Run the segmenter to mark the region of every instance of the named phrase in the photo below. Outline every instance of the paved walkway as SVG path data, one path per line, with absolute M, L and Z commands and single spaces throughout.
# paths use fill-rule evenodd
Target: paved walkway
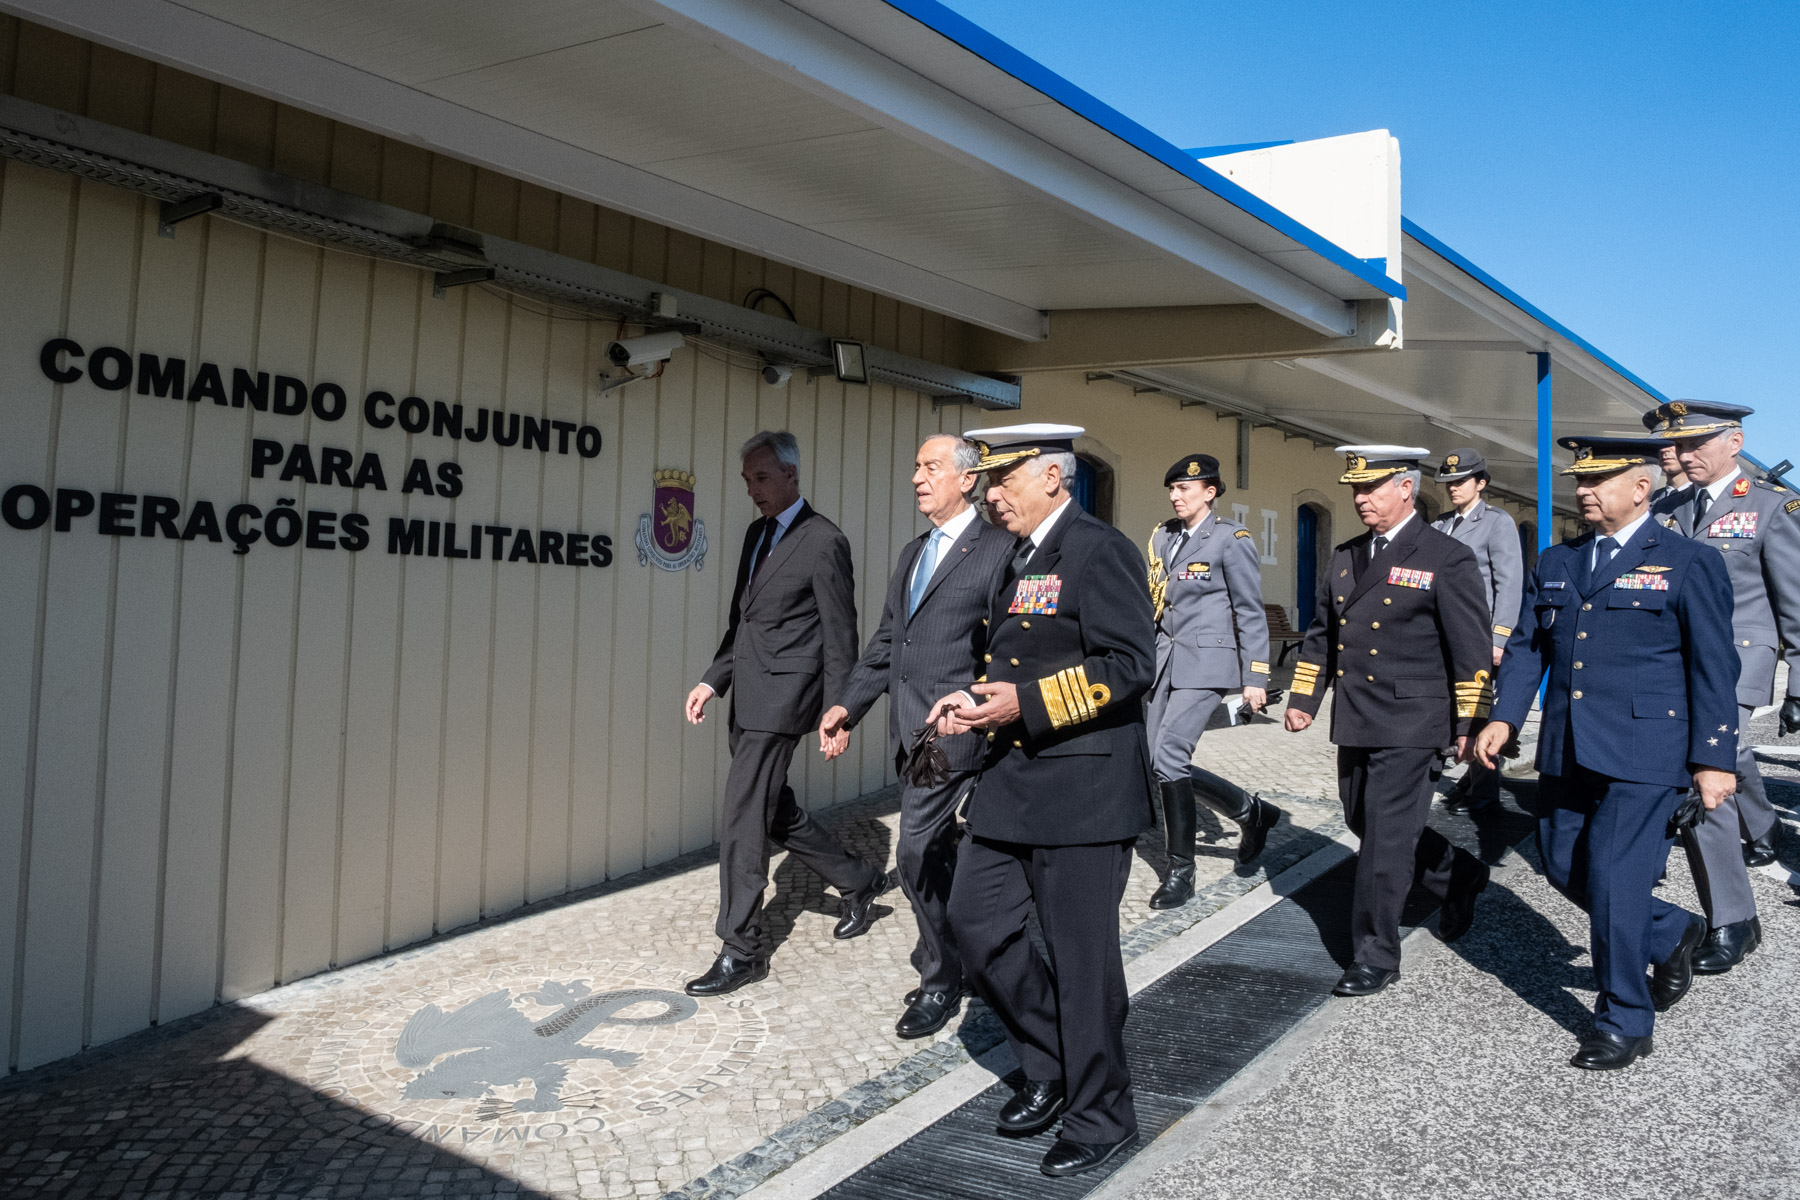
M 848 1164 L 935 1095 L 984 1088 L 1007 1064 L 996 1021 L 977 1004 L 934 1041 L 901 1043 L 891 1032 L 910 976 L 911 916 L 897 890 L 870 935 L 844 944 L 829 937 L 837 907 L 810 874 L 778 862 L 770 911 L 778 948 L 770 981 L 720 1001 L 692 1002 L 679 987 L 711 959 L 717 863 L 703 853 L 369 963 L 320 976 L 0 1083 L 0 1197 L 432 1196 L 813 1196 L 803 1180 L 834 1156 Z M 1402 987 L 1363 1006 L 1325 1005 L 1326 1021 L 1276 1045 L 1211 1104 L 1172 1130 L 1105 1186 L 1108 1194 L 1237 1195 L 1249 1179 L 1272 1196 L 1455 1194 L 1444 1169 L 1489 1172 L 1500 1195 L 1521 1141 L 1571 1122 L 1596 1146 L 1620 1129 L 1660 1130 L 1648 1111 L 1611 1114 L 1611 1096 L 1655 1097 L 1652 1076 L 1728 1116 L 1726 1132 L 1792 1127 L 1796 1060 L 1774 1005 L 1794 992 L 1796 912 L 1782 907 L 1791 891 L 1771 876 L 1760 881 L 1771 942 L 1746 971 L 1705 983 L 1671 1021 L 1650 1069 L 1604 1085 L 1561 1067 L 1582 997 L 1579 918 L 1524 868 L 1483 904 L 1481 921 L 1459 954 L 1412 953 Z M 1287 735 L 1271 722 L 1209 732 L 1196 761 L 1277 801 L 1291 813 L 1252 874 L 1234 870 L 1231 838 L 1203 811 L 1199 900 L 1174 913 L 1150 913 L 1145 903 L 1162 865 L 1154 834 L 1139 851 L 1123 912 L 1125 953 L 1139 977 L 1169 970 L 1214 935 L 1281 901 L 1263 882 L 1276 873 L 1292 879 L 1341 854 L 1333 756 L 1321 722 L 1305 735 Z M 897 814 L 891 793 L 835 808 L 827 820 L 865 853 L 889 855 Z M 1717 1144 L 1698 1123 L 1680 1145 Z M 1219 1135 L 1196 1130 L 1206 1121 L 1242 1123 Z M 1735 1054 L 1733 1072 L 1713 1070 L 1714 1054 Z M 1525 1094 L 1530 1112 L 1496 1122 Z M 1792 808 L 1800 783 L 1777 797 Z

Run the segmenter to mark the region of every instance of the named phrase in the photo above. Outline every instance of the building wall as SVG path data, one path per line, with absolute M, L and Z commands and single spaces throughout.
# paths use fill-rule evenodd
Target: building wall
M 915 443 L 966 414 L 909 392 L 820 381 L 775 389 L 717 347 L 679 351 L 660 378 L 598 395 L 597 364 L 616 327 L 473 286 L 433 300 L 429 274 L 204 218 L 157 237 L 155 205 L 133 194 L 8 162 L 0 176 L 0 485 L 135 497 L 109 537 L 97 512 L 25 529 L 0 521 L 0 713 L 0 886 L 24 919 L 0 922 L 0 1026 L 12 1033 L 11 1064 L 25 1068 L 144 1027 L 711 844 L 726 761 L 723 711 L 696 730 L 681 720 L 682 700 L 715 652 L 741 538 L 753 512 L 737 477 L 736 447 L 757 428 L 792 428 L 801 439 L 805 494 L 852 538 L 865 628 L 874 619 L 898 547 L 921 529 L 908 480 Z M 189 400 L 50 379 L 39 355 L 55 336 L 79 342 L 86 356 L 56 355 L 50 370 L 93 366 L 100 347 L 185 359 L 192 384 L 202 364 L 341 386 L 350 410 L 338 420 Z M 602 438 L 596 458 L 370 426 L 360 401 L 373 390 L 595 426 Z M 370 544 L 359 551 L 272 545 L 172 539 L 140 524 L 150 495 L 176 500 L 180 533 L 204 499 L 222 520 L 233 504 L 367 514 Z M 389 517 L 610 536 L 611 564 L 585 567 L 389 553 Z M 703 569 L 676 574 L 637 564 L 632 534 L 650 505 L 655 468 L 690 470 L 709 547 Z M 880 739 L 860 738 L 838 764 L 802 752 L 793 779 L 813 807 L 879 788 L 890 776 Z M 380 459 L 387 488 L 279 478 L 289 459 L 253 478 L 257 439 Z M 710 270 L 706 245 L 681 238 L 664 249 L 668 277 L 688 287 Z M 440 463 L 460 467 L 461 495 L 446 498 Z M 402 490 L 413 460 L 423 461 L 430 487 Z M 914 340 L 887 304 L 883 337 Z M 10 515 L 28 525 L 36 507 L 18 495 Z
M 1227 490 L 1218 503 L 1222 515 L 1241 520 L 1254 534 L 1261 554 L 1264 602 L 1283 604 L 1291 621 L 1295 617 L 1297 566 L 1294 554 L 1296 513 L 1303 502 L 1315 503 L 1330 511 L 1332 543 L 1345 541 L 1363 531 L 1351 503 L 1349 488 L 1337 482 L 1344 460 L 1332 450 L 1265 426 L 1249 434 L 1249 487 L 1237 488 L 1238 421 L 1203 407 L 1182 408 L 1175 397 L 1154 393 L 1134 394 L 1129 386 L 1108 380 L 1088 381 L 1082 372 L 1045 372 L 1025 376 L 1021 420 L 1079 423 L 1089 434 L 1078 448 L 1110 465 L 1115 471 L 1116 524 L 1142 546 L 1155 525 L 1172 515 L 1162 481 L 1169 464 L 1189 453 L 1208 453 L 1219 459 Z M 1427 478 L 1421 488 L 1426 507 L 1434 514 L 1448 507 L 1442 486 Z M 1535 510 L 1496 495 L 1489 498 L 1517 520 L 1535 520 Z

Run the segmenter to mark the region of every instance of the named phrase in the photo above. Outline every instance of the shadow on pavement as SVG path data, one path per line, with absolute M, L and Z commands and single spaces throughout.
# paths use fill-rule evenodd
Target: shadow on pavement
M 301 1195 L 541 1197 L 545 1196 L 431 1141 L 432 1131 L 398 1132 L 387 1117 L 372 1114 L 230 1053 L 272 1018 L 244 1009 L 227 1006 L 7 1080 L 0 1087 L 0 1194 L 11 1200 L 96 1197 Z

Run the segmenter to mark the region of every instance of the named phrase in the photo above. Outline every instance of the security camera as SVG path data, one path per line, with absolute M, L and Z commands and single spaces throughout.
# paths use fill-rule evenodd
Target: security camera
M 606 349 L 607 358 L 617 366 L 631 368 L 651 365 L 668 360 L 685 342 L 683 334 L 677 331 L 662 331 L 610 342 Z
M 784 387 L 788 384 L 793 369 L 789 366 L 770 363 L 765 365 L 761 371 L 761 377 L 766 384 L 776 387 Z

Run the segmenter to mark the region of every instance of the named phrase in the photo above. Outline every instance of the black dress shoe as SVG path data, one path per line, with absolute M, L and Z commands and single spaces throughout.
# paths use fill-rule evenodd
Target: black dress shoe
M 898 1021 L 895 1028 L 898 1037 L 909 1040 L 930 1036 L 945 1027 L 960 1005 L 961 991 L 921 993 L 909 1005 Z
M 1773 825 L 1763 836 L 1746 842 L 1743 851 L 1744 862 L 1748 868 L 1757 868 L 1774 863 L 1777 859 L 1775 840 L 1778 825 Z
M 1343 974 L 1333 989 L 1333 994 L 1348 997 L 1363 997 L 1377 994 L 1400 976 L 1398 969 L 1385 969 L 1354 962 Z
M 1441 906 L 1438 929 L 1439 940 L 1447 943 L 1456 941 L 1466 933 L 1473 923 L 1477 896 L 1489 885 L 1490 871 L 1486 863 L 1477 863 L 1478 870 L 1470 872 L 1461 883 L 1453 883 Z
M 1098 1167 L 1122 1151 L 1136 1144 L 1139 1135 L 1135 1132 L 1118 1142 L 1107 1144 L 1081 1143 L 1059 1138 L 1042 1160 L 1041 1169 L 1044 1174 L 1058 1177 L 1075 1175 Z
M 1759 918 L 1754 917 L 1746 921 L 1733 923 L 1709 931 L 1700 947 L 1693 956 L 1692 969 L 1694 973 L 1709 975 L 1728 972 L 1759 946 L 1762 937 Z
M 768 960 L 736 958 L 728 954 L 720 954 L 710 968 L 701 976 L 687 982 L 684 989 L 691 996 L 713 996 L 726 994 L 748 984 L 767 978 L 769 969 Z
M 1652 1038 L 1648 1035 L 1634 1038 L 1604 1031 L 1596 1031 L 1587 1037 L 1569 1061 L 1571 1066 L 1587 1070 L 1617 1070 L 1628 1066 L 1638 1058 L 1648 1056 L 1653 1052 Z
M 1184 864 L 1179 863 L 1172 866 L 1168 877 L 1152 895 L 1149 901 L 1149 907 L 1155 910 L 1162 910 L 1181 907 L 1194 897 L 1194 863 L 1190 861 Z
M 1236 854 L 1236 862 L 1240 865 L 1247 865 L 1258 857 L 1264 848 L 1269 833 L 1280 821 L 1283 810 L 1257 796 L 1252 798 L 1252 809 L 1248 821 L 1240 825 L 1240 840 Z
M 871 869 L 877 873 L 874 882 L 866 888 L 845 896 L 842 901 L 840 918 L 833 931 L 833 937 L 841 941 L 854 938 L 868 931 L 874 923 L 873 906 L 875 899 L 885 892 L 888 886 L 888 877 L 885 871 L 871 863 Z
M 1703 917 L 1693 916 L 1675 951 L 1664 962 L 1653 965 L 1651 990 L 1654 1009 L 1659 1012 L 1666 1011 L 1685 996 L 1692 983 L 1695 954 L 1707 932 L 1707 924 Z
M 1028 1081 L 1003 1106 L 997 1119 L 996 1132 L 1006 1135 L 1022 1137 L 1036 1134 L 1048 1128 L 1062 1114 L 1067 1102 L 1063 1081 Z

